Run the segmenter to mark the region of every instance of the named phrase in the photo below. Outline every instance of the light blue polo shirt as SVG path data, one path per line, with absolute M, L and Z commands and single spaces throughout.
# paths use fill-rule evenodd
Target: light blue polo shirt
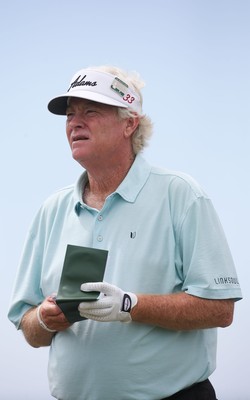
M 109 254 L 104 280 L 130 292 L 163 294 L 184 291 L 192 295 L 210 299 L 241 299 L 241 293 L 232 258 L 220 223 L 209 198 L 194 180 L 186 175 L 150 166 L 142 156 L 138 155 L 128 174 L 115 192 L 110 195 L 100 211 L 85 205 L 82 200 L 82 192 L 86 179 L 86 172 L 82 175 L 76 185 L 62 189 L 46 200 L 36 216 L 28 234 L 16 280 L 9 315 L 10 320 L 19 328 L 22 316 L 31 306 L 39 304 L 47 296 L 57 291 L 67 244 L 93 247 L 108 250 Z M 135 322 L 129 324 L 117 322 L 104 323 L 87 320 L 73 324 L 68 330 L 55 334 L 50 350 L 48 373 L 52 396 L 62 400 L 154 400 L 163 398 L 208 377 L 215 370 L 216 346 L 216 329 L 185 331 L 173 331 Z

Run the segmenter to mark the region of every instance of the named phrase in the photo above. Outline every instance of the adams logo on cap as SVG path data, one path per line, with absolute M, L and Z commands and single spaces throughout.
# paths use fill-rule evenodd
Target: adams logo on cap
M 81 75 L 79 75 L 70 85 L 68 92 L 73 88 L 77 87 L 78 86 L 97 86 L 97 82 L 95 81 L 89 81 L 84 79 L 88 76 L 86 75 L 84 75 L 81 79 Z

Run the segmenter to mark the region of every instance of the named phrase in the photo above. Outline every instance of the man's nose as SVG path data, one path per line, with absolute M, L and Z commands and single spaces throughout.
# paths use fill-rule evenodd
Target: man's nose
M 69 121 L 68 120 L 68 125 L 72 128 L 81 127 L 85 126 L 85 122 L 83 116 L 76 113 L 77 114 L 72 115 Z

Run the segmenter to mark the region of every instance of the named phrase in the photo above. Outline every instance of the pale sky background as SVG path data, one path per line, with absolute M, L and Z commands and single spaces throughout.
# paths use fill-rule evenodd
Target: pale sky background
M 249 400 L 249 358 L 250 354 L 249 335 L 250 323 L 249 310 L 250 300 L 248 290 L 250 260 L 249 253 L 250 192 L 249 185 L 250 150 L 249 146 L 250 66 L 249 46 L 250 42 L 250 0 L 90 0 L 0 1 L 1 91 L 1 205 L 1 303 L 0 314 L 1 331 L 0 354 L 1 363 L 0 400 L 50 400 L 46 374 L 48 349 L 32 349 L 22 336 L 6 318 L 14 278 L 28 227 L 35 213 L 47 196 L 59 188 L 75 181 L 82 170 L 72 159 L 65 135 L 65 118 L 52 115 L 47 110 L 47 101 L 66 90 L 72 76 L 77 70 L 90 65 L 113 64 L 125 69 L 138 71 L 146 83 L 144 90 L 144 112 L 150 115 L 154 123 L 155 133 L 144 155 L 153 164 L 189 173 L 199 182 L 210 196 L 223 224 L 236 265 L 245 300 L 236 304 L 235 318 L 232 327 L 219 330 L 217 369 L 211 379 L 216 388 L 219 400 Z

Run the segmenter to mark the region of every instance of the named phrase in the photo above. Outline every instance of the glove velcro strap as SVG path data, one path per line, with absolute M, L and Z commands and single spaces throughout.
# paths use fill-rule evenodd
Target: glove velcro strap
M 130 296 L 126 293 L 125 293 L 123 297 L 122 305 L 121 310 L 121 311 L 126 312 L 130 312 L 132 307 L 132 301 Z

